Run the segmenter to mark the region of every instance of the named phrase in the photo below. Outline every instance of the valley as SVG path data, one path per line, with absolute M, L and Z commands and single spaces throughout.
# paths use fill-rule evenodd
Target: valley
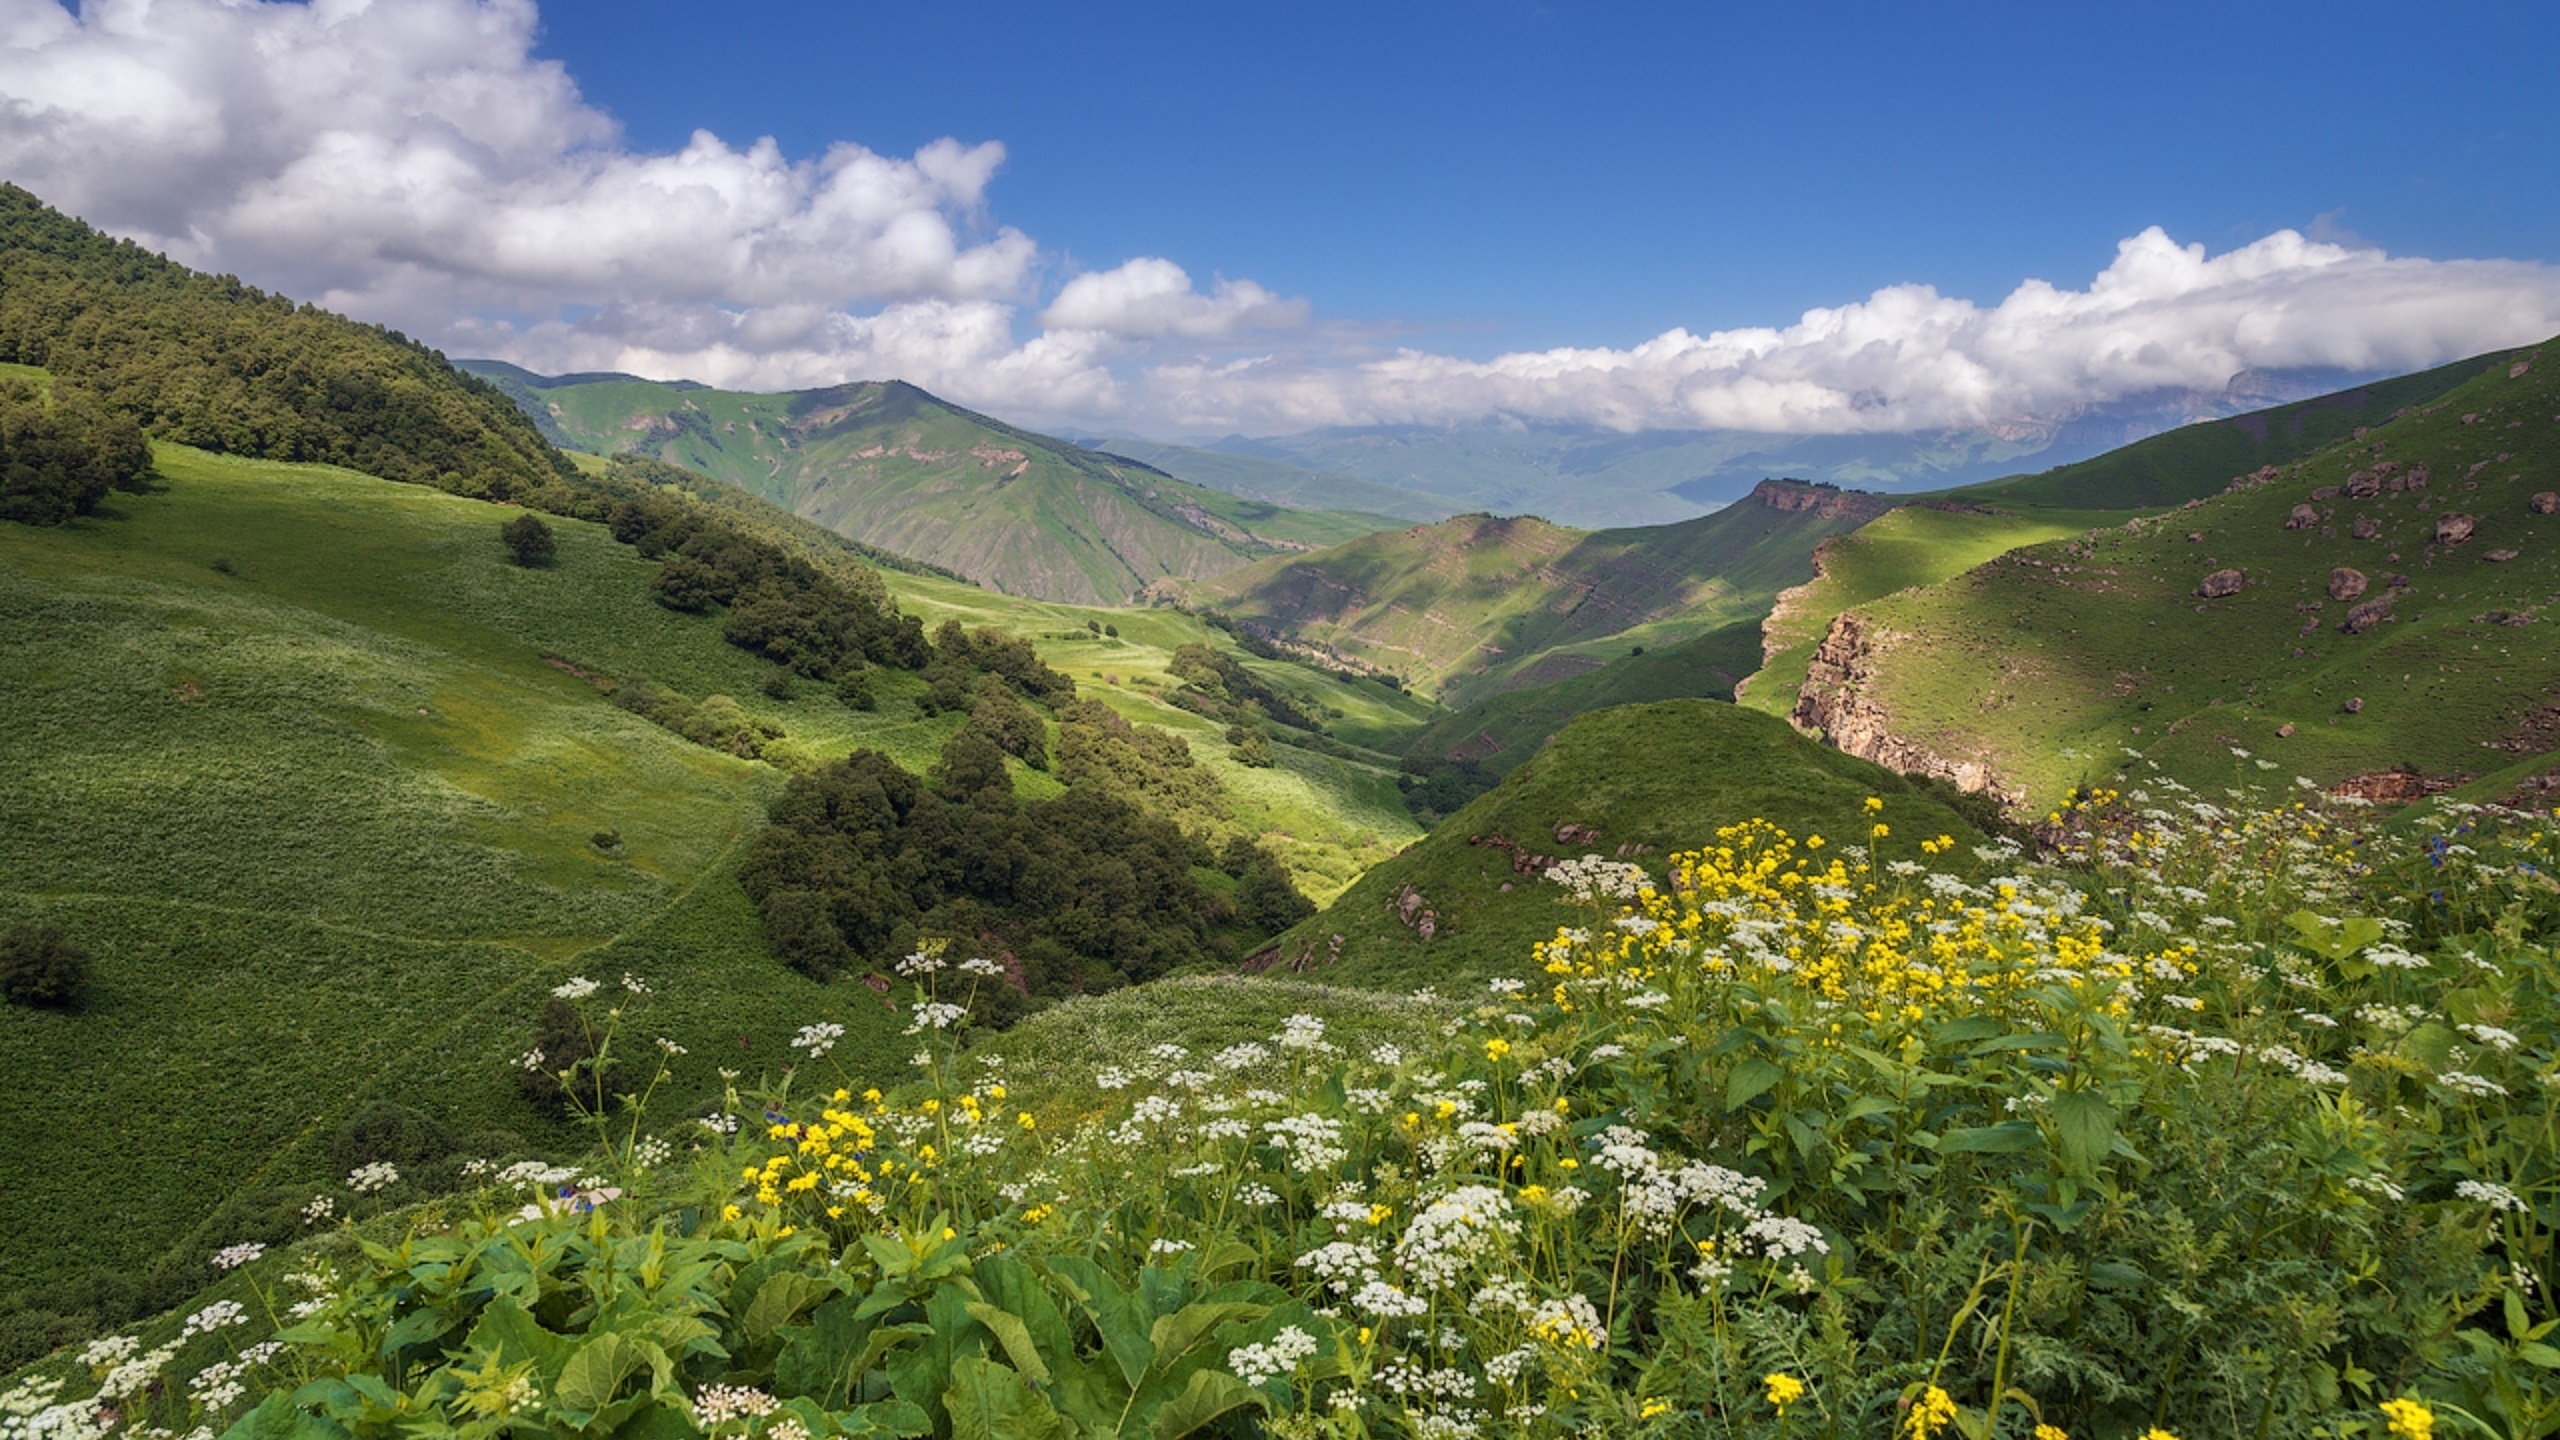
M 1362 427 L 1203 445 L 1044 436 L 887 378 L 772 394 L 469 361 L 149 255 L 10 190 L 0 196 L 0 505 L 0 1135 L 0 1408 L 11 1440 L 283 1440 L 1181 1436 L 1861 1434 L 2389 1434 L 2363 1413 L 2419 1393 L 2524 1434 L 2560 1408 L 2542 1353 L 2558 1265 L 2548 1104 L 2560 1028 L 2552 775 L 2560 772 L 2560 340 L 2224 416 L 2023 475 L 2068 435 L 1819 437 Z M 1509 503 L 1582 475 L 1572 526 Z

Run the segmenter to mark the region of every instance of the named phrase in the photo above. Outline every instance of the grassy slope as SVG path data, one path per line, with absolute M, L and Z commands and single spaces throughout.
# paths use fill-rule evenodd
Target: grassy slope
M 1470 516 L 1353 542 L 1315 556 L 1277 559 L 1186 588 L 1198 602 L 1394 671 L 1418 689 L 1460 705 L 1501 690 L 1546 684 L 1593 670 L 1633 644 L 1668 645 L 1761 613 L 1780 589 L 1809 576 L 1811 548 L 1823 537 L 1859 524 L 1867 512 L 1835 515 L 1745 501 L 1705 517 L 1666 526 L 1592 532 L 1572 531 L 1537 519 Z
M 1537 756 L 1406 851 L 1371 870 L 1329 907 L 1276 942 L 1281 969 L 1310 954 L 1309 975 L 1329 983 L 1400 988 L 1505 975 L 1534 977 L 1529 946 L 1576 919 L 1539 876 L 1514 872 L 1510 852 L 1470 841 L 1497 833 L 1557 859 L 1645 846 L 1638 860 L 1659 874 L 1662 855 L 1711 843 L 1716 828 L 1763 816 L 1796 831 L 1846 839 L 1864 833 L 1863 800 L 1885 796 L 1898 847 L 1941 832 L 1972 841 L 1980 837 L 1950 811 L 1915 794 L 1900 777 L 1801 737 L 1781 721 L 1712 700 L 1676 700 L 1604 710 L 1571 722 Z M 1427 944 L 1395 912 L 1407 885 L 1438 915 L 1437 933 Z M 1555 836 L 1565 823 L 1596 827 L 1598 838 L 1567 844 Z M 1335 935 L 1343 937 L 1339 963 L 1323 964 Z
M 1292 510 L 1211 489 L 989 420 L 902 384 L 875 383 L 779 394 L 749 394 L 621 377 L 553 383 L 518 372 L 500 372 L 511 396 L 580 448 L 601 452 L 636 451 L 725 480 L 858 540 L 936 564 L 1006 592 L 1083 603 L 1117 603 L 1158 578 L 1214 574 L 1276 551 L 1322 547 L 1396 523 L 1379 517 Z
M 1168 674 L 1173 651 L 1186 642 L 1231 646 L 1219 632 L 1188 615 L 1168 610 L 1117 611 L 1011 598 L 926 576 L 887 576 L 901 608 L 919 615 L 930 629 L 950 617 L 969 625 L 999 625 L 1033 638 L 1044 658 L 1133 722 L 1153 725 L 1184 737 L 1194 755 L 1217 775 L 1236 807 L 1237 819 L 1283 859 L 1311 898 L 1328 901 L 1360 872 L 1419 834 L 1395 784 L 1396 760 L 1381 752 L 1366 762 L 1333 758 L 1285 745 L 1276 747 L 1276 766 L 1259 770 L 1234 763 L 1221 725 L 1173 705 L 1165 697 L 1182 683 Z M 1272 682 L 1329 714 L 1342 738 L 1354 744 L 1391 745 L 1431 713 L 1428 706 L 1379 684 L 1346 681 L 1291 665 L 1238 656 Z M 1085 627 L 1089 619 L 1116 626 L 1119 637 L 1096 636 Z
M 2546 750 L 2555 737 L 2529 723 L 2560 694 L 2560 638 L 2540 611 L 2560 597 L 2560 520 L 2530 513 L 2528 497 L 2560 482 L 2560 369 L 2547 345 L 2522 377 L 2500 365 L 2423 408 L 2285 469 L 2280 479 L 2078 541 L 2046 542 L 1937 585 L 1865 604 L 1857 612 L 1881 632 L 1864 692 L 1886 710 L 1894 733 L 1950 760 L 1981 759 L 2037 805 L 2111 764 L 2123 745 L 2142 749 L 2193 783 L 2259 779 L 2258 760 L 2322 783 L 2405 765 L 2433 775 L 2474 776 L 2509 764 L 2507 744 Z M 2385 459 L 2430 468 L 2426 492 L 2318 501 L 2319 529 L 2284 530 L 2289 507 Z M 2345 606 L 2324 595 L 2333 566 L 2362 569 L 2379 597 L 2391 572 L 2411 580 L 2388 622 L 2361 636 L 2340 633 Z M 2192 594 L 2203 574 L 2227 566 L 2244 570 L 2249 588 L 2229 599 L 2205 601 Z M 2479 517 L 2478 535 L 2458 548 L 2432 544 L 2437 517 L 2456 510 Z M 2480 619 L 2495 609 L 2533 614 L 2533 623 L 2511 628 Z M 2381 524 L 2378 539 L 2351 538 L 2359 516 Z
M 2044 509 L 1957 509 L 1914 504 L 1892 511 L 1858 530 L 1826 539 L 1814 554 L 1815 578 L 1781 593 L 1761 629 L 1760 653 L 1737 693 L 1740 703 L 1783 718 L 1791 713 L 1812 654 L 1834 615 L 1904 589 L 1945 580 L 2014 548 L 2121 521 L 2121 514 Z
M 2130 509 L 2166 506 L 2214 494 L 2234 478 L 2269 464 L 2288 464 L 2323 447 L 2349 439 L 2358 428 L 2382 425 L 2403 409 L 2426 404 L 2476 376 L 2505 369 L 2523 350 L 2473 357 L 2429 370 L 2243 415 L 2181 427 L 2094 458 L 2037 474 L 1990 482 L 1950 492 L 1954 497 L 1989 505 Z
M 233 460 L 163 447 L 164 488 L 57 531 L 0 526 L 0 703 L 14 739 L 0 763 L 1 917 L 57 920 L 97 953 L 99 983 L 77 1016 L 0 1011 L 0 1044 L 18 1081 L 0 1092 L 0 1128 L 18 1138 L 0 1201 L 0 1231 L 54 1243 L 5 1247 L 0 1290 L 86 1262 L 139 1266 L 181 1239 L 220 1198 L 252 1182 L 324 1179 L 326 1133 L 368 1098 L 389 1095 L 451 1116 L 457 1129 L 542 1129 L 512 1098 L 506 1062 L 524 1046 L 539 993 L 574 966 L 619 973 L 620 953 L 708 894 L 780 781 L 774 771 L 694 747 L 602 702 L 590 685 L 541 662 L 551 652 L 597 669 L 647 672 L 694 694 L 729 693 L 814 741 L 848 729 L 757 694 L 758 664 L 720 641 L 716 624 L 649 604 L 646 566 L 594 526 L 556 520 L 562 563 L 540 572 L 503 564 L 495 507 L 343 472 Z M 775 1046 L 799 1023 L 845 1003 L 772 964 L 748 918 L 679 952 L 650 955 L 657 1024 L 710 1058 L 723 1043 Z M 876 739 L 920 761 L 927 737 L 890 726 Z M 113 1144 L 63 1119 L 80 1112 L 112 1117 Z M 623 832 L 623 859 L 600 855 L 588 838 L 604 827 Z M 102 1214 L 118 1222 L 63 1228 L 60 1217 Z
M 958 721 L 916 717 L 913 677 L 881 671 L 882 710 L 851 713 L 813 685 L 783 703 L 761 693 L 762 664 L 721 641 L 716 620 L 670 613 L 648 600 L 651 567 L 595 526 L 554 518 L 561 563 L 536 572 L 503 564 L 496 507 L 325 468 L 239 461 L 163 446 L 164 487 L 57 530 L 0 526 L 0 796 L 0 922 L 56 920 L 96 952 L 100 975 L 87 1009 L 70 1017 L 0 1007 L 0 1048 L 18 1082 L 0 1089 L 0 1132 L 17 1137 L 0 1196 L 0 1233 L 44 1241 L 0 1247 L 0 1294 L 100 1263 L 135 1270 L 221 1241 L 211 1210 L 244 1189 L 326 1181 L 328 1134 L 369 1100 L 389 1098 L 439 1114 L 458 1132 L 517 1130 L 539 1145 L 568 1143 L 514 1098 L 511 1069 L 544 991 L 568 973 L 644 975 L 657 993 L 632 1005 L 634 1024 L 684 1043 L 676 1096 L 716 1094 L 718 1065 L 777 1068 L 798 1025 L 834 1017 L 854 1032 L 839 1056 L 857 1072 L 892 1073 L 905 1055 L 877 998 L 857 984 L 814 985 L 774 964 L 732 876 L 737 849 L 782 781 L 777 771 L 692 746 L 610 705 L 544 654 L 615 675 L 645 674 L 696 697 L 726 693 L 824 755 L 867 744 L 923 768 Z M 1320 897 L 1414 834 L 1387 770 L 1283 750 L 1281 770 L 1242 772 L 1206 725 L 1125 681 L 1160 676 L 1172 645 L 1217 634 L 1178 614 L 1125 615 L 1121 642 L 1092 640 L 1075 612 L 902 575 L 900 600 L 925 615 L 1018 626 L 1054 621 L 1042 652 L 1069 669 L 1124 677 L 1094 687 L 1139 719 L 1172 721 L 1240 792 L 1246 820 L 1287 836 L 1286 856 Z M 1411 702 L 1291 671 L 1285 681 L 1390 729 Z M 606 827 L 625 837 L 620 859 L 589 844 Z
M 1701 698 L 1731 701 L 1737 681 L 1751 674 L 1760 659 L 1760 624 L 1746 619 L 1674 645 L 1614 659 L 1597 670 L 1545 686 L 1499 692 L 1462 710 L 1442 715 L 1409 736 L 1407 753 L 1429 759 L 1477 758 L 1494 775 L 1506 774 L 1575 717 L 1608 707 L 1672 699 Z

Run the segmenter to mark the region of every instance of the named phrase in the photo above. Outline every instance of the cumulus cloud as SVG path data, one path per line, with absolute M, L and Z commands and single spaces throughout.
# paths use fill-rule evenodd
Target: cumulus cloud
M 1223 337 L 1248 329 L 1293 327 L 1307 319 L 1308 305 L 1302 300 L 1283 300 L 1255 282 L 1219 279 L 1209 294 L 1198 293 L 1187 271 L 1163 258 L 1140 257 L 1111 270 L 1084 274 L 1069 280 L 1039 320 L 1052 330 L 1097 331 L 1137 338 L 1180 336 L 1195 338 Z
M 1891 433 L 1993 425 L 2064 416 L 2113 401 L 2161 391 L 2218 390 L 2243 371 L 2319 367 L 2371 372 L 2417 368 L 2480 351 L 2542 340 L 2560 331 L 2560 269 L 2522 262 L 2425 260 L 2317 241 L 2287 229 L 2218 256 L 2152 228 L 2119 243 L 2116 259 L 2083 290 L 2030 279 L 1991 308 L 1920 285 L 1888 286 L 1861 302 L 1809 311 L 1794 326 L 1696 333 L 1676 328 L 1637 346 L 1512 353 L 1477 362 L 1413 349 L 1344 367 L 1283 363 L 1161 366 L 1149 376 L 1149 399 L 1195 429 L 1457 422 L 1496 416 L 1592 422 L 1617 428 L 1726 428 L 1775 433 Z
M 2313 367 L 2368 371 L 2416 367 L 2560 332 L 2560 271 L 2538 264 L 2392 257 L 2334 229 L 2282 231 L 2218 256 L 2147 229 L 2081 289 L 2032 280 L 1988 306 L 1915 283 L 1805 314 L 1792 326 L 1664 333 L 1635 347 L 1558 349 L 1470 359 L 1413 347 L 1382 355 L 1253 280 L 1195 277 L 1158 255 L 1079 275 L 988 212 L 1003 145 L 942 139 L 904 158 L 842 142 L 811 158 L 700 133 L 670 153 L 635 149 L 557 63 L 536 58 L 533 0 L 87 0 L 0 0 L 0 173 L 100 226 L 209 267 L 419 334 L 455 354 L 488 354 L 547 370 L 617 369 L 744 388 L 790 388 L 894 376 L 1028 422 L 1106 424 L 1177 433 L 1510 418 L 1791 433 L 1888 432 L 2016 424 L 2158 391 L 2216 390 L 2242 371 Z
M 626 149 L 611 118 L 584 103 L 561 66 L 532 56 L 537 16 L 530 0 L 317 0 L 305 5 L 216 0 L 94 0 L 76 15 L 49 0 L 0 0 L 0 170 L 57 205 L 188 260 L 288 282 L 323 302 L 432 329 L 458 306 L 542 311 L 632 298 L 745 306 L 1006 298 L 1024 290 L 1037 247 L 1011 228 L 979 233 L 986 188 L 1004 154 L 1001 145 L 938 141 L 904 160 L 843 143 L 812 159 L 788 160 L 769 139 L 739 149 L 704 131 L 673 154 Z

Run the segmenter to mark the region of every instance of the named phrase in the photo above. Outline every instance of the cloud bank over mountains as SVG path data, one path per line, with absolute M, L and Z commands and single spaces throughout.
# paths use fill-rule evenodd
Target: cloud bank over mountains
M 615 369 L 741 388 L 789 388 L 894 376 L 1015 419 L 1198 433 L 1517 418 L 1637 428 L 1729 428 L 1799 434 L 1902 432 L 2048 419 L 2152 391 L 2217 389 L 2242 370 L 2401 370 L 2560 333 L 2560 268 L 2530 262 L 2403 258 L 2281 231 L 2217 256 L 2149 228 L 2082 289 L 2028 280 L 1988 307 L 1923 285 L 1896 285 L 1781 327 L 1667 332 L 1631 348 L 1562 349 L 1467 359 L 1415 347 L 1389 350 L 1248 278 L 1197 278 L 1161 256 L 1080 272 L 990 212 L 1003 145 L 943 139 L 901 158 L 848 142 L 796 159 L 765 138 L 742 148 L 704 131 L 673 153 L 634 149 L 559 64 L 534 55 L 539 16 L 530 0 L 316 0 L 309 4 L 180 0 L 0 0 L 0 175 L 93 222 L 185 260 L 407 330 L 455 354 L 488 354 L 549 371 Z

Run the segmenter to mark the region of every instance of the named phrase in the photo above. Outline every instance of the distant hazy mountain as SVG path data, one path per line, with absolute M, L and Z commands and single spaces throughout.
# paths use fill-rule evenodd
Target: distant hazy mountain
M 1213 452 L 1284 462 L 1502 514 L 1533 514 L 1583 528 L 1654 524 L 1686 519 L 1746 495 L 1761 479 L 1787 477 L 1871 490 L 1913 492 L 1975 484 L 2079 461 L 2160 432 L 2346 388 L 2369 378 L 2343 371 L 2245 372 L 2219 391 L 2161 391 L 2114 403 L 1978 429 L 1911 434 L 1802 436 L 1724 430 L 1615 432 L 1597 427 L 1500 421 L 1449 427 L 1396 426 L 1330 429 L 1273 437 L 1230 436 L 1206 447 Z
M 1414 521 L 1436 521 L 1470 508 L 1465 503 L 1440 495 L 1313 468 L 1295 461 L 1242 452 L 1182 445 L 1122 436 L 1083 438 L 1089 448 L 1139 461 L 1186 480 L 1247 498 L 1296 508 L 1358 511 Z

